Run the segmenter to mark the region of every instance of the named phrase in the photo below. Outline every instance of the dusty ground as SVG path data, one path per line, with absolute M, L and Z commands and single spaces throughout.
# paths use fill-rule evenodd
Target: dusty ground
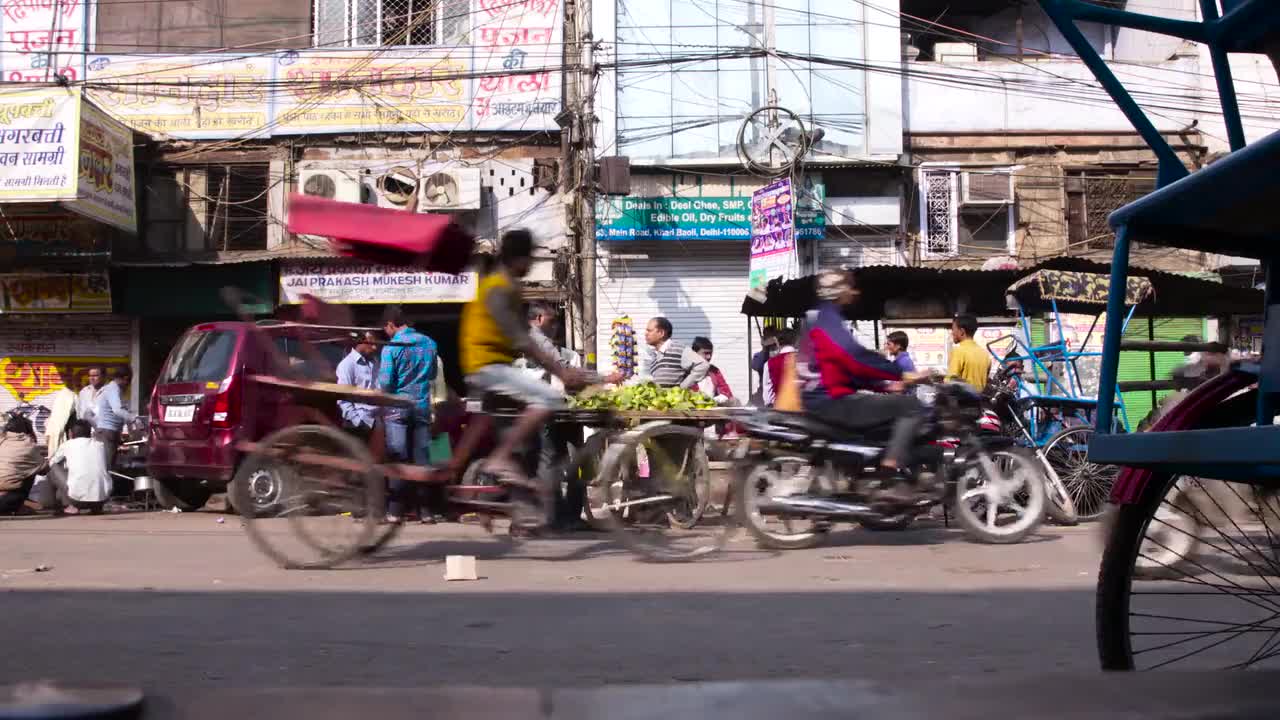
M 897 533 L 841 532 L 824 548 L 778 554 L 759 551 L 741 535 L 720 559 L 676 566 L 640 564 L 599 535 L 510 545 L 466 526 L 414 527 L 375 560 L 331 571 L 285 571 L 272 566 L 251 547 L 235 517 L 200 513 L 0 520 L 0 612 L 9 631 L 9 651 L 0 655 L 0 678 L 40 677 L 134 683 L 150 687 L 356 685 L 360 686 L 596 684 L 768 678 L 860 677 L 895 680 L 920 673 L 944 676 L 1095 669 L 1092 621 L 1093 585 L 1100 546 L 1093 528 L 1047 528 L 1034 541 L 1015 546 L 986 546 L 968 543 L 957 531 L 934 527 Z M 483 580 L 446 584 L 441 555 L 475 553 Z

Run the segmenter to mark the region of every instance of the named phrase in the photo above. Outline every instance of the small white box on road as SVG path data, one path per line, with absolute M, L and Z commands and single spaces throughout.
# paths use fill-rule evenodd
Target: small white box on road
M 446 568 L 445 579 L 448 581 L 462 581 L 469 580 L 473 581 L 478 579 L 476 565 L 477 567 L 476 558 L 472 556 L 451 555 L 446 557 Z

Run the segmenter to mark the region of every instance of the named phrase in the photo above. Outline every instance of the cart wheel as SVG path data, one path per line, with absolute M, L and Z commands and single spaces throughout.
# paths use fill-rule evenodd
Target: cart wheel
M 709 473 L 700 429 L 674 425 L 664 422 L 651 422 L 631 431 L 613 436 L 596 477 L 587 487 L 587 509 L 593 523 L 614 533 L 622 544 L 646 560 L 657 562 L 678 562 L 698 559 L 723 549 L 733 529 L 732 522 L 718 522 L 713 525 L 687 528 L 672 527 L 670 512 L 691 517 L 690 508 L 705 508 L 706 496 L 699 498 L 699 490 Z
M 239 475 L 254 469 L 268 468 L 285 480 L 282 486 L 288 490 L 278 499 L 281 509 L 278 518 L 255 517 L 252 513 L 244 515 L 244 526 L 250 538 L 263 553 L 284 568 L 330 568 L 350 559 L 372 543 L 379 529 L 379 520 L 385 494 L 380 477 L 373 471 L 373 459 L 366 446 L 336 428 L 320 425 L 300 425 L 276 431 L 261 442 L 263 449 L 252 454 L 242 466 L 231 486 L 233 505 L 250 508 L 252 500 L 248 495 L 248 483 Z

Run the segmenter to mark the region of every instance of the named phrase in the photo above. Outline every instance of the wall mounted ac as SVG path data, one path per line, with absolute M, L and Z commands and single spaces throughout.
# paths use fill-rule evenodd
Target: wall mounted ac
M 366 191 L 361 179 L 361 174 L 358 170 L 337 168 L 328 165 L 304 163 L 298 165 L 298 175 L 297 192 L 304 194 L 345 202 L 366 203 L 370 201 L 370 196 Z
M 477 209 L 481 207 L 481 172 L 479 168 L 445 167 L 434 171 L 429 165 L 424 171 L 420 182 L 418 211 L 423 212 L 444 212 L 462 210 Z
M 1010 204 L 1014 198 L 1012 174 L 1007 172 L 980 171 L 976 172 L 965 171 L 962 175 L 961 200 L 964 205 L 991 205 L 996 206 Z
M 407 209 L 420 189 L 420 173 L 414 166 L 407 164 L 399 164 L 391 167 L 367 167 L 362 170 L 365 190 L 372 204 L 391 209 Z

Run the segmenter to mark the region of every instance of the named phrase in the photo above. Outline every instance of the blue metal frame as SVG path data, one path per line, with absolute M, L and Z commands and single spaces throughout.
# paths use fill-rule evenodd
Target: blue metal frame
M 1083 397 L 1083 387 L 1075 364 L 1079 358 L 1098 357 L 1105 357 L 1103 352 L 1089 352 L 1071 349 L 1066 343 L 1061 314 L 1056 300 L 1050 300 L 1051 314 L 1056 327 L 1058 340 L 1041 345 L 1033 345 L 1030 319 L 1020 302 L 1017 309 L 1023 337 L 1012 336 L 1018 355 L 998 356 L 991 347 L 998 340 L 988 344 L 988 350 L 999 364 L 1022 362 L 1025 368 L 1029 362 L 1032 377 L 1029 384 L 1025 378 L 1025 372 L 1016 379 L 1020 398 L 1031 402 L 1024 422 L 1036 446 L 1041 447 L 1064 427 L 1065 423 L 1048 423 L 1042 429 L 1036 410 L 1038 406 L 1076 406 L 1076 410 L 1084 412 L 1098 411 L 1097 423 L 1104 417 L 1112 417 L 1111 427 L 1117 426 L 1115 413 L 1118 409 L 1119 427 L 1128 433 L 1130 426 L 1122 395 L 1117 390 L 1114 381 L 1110 386 L 1118 403 L 1103 411 L 1101 388 L 1106 386 L 1099 384 L 1099 398 Z M 1066 373 L 1065 384 L 1044 364 L 1046 360 L 1064 363 Z M 1129 308 L 1120 327 L 1121 334 L 1126 329 L 1137 309 L 1136 305 Z
M 1214 68 L 1221 106 L 1232 152 L 1245 146 L 1243 126 L 1228 60 L 1229 51 L 1261 52 L 1266 39 L 1280 35 L 1280 4 L 1272 0 L 1221 0 L 1225 15 L 1219 15 L 1216 0 L 1199 0 L 1204 21 L 1175 20 L 1105 7 L 1076 0 L 1039 0 L 1046 13 L 1158 158 L 1157 188 L 1164 187 L 1190 174 L 1175 152 L 1075 25 L 1076 21 L 1093 21 L 1162 34 L 1207 45 Z M 1131 240 L 1126 225 L 1116 227 L 1116 242 L 1112 261 L 1100 387 L 1114 387 L 1117 379 L 1122 330 L 1119 320 L 1123 312 Z M 1258 425 L 1270 425 L 1274 412 L 1272 394 L 1280 388 L 1266 386 L 1259 392 Z M 1267 260 L 1266 324 L 1280 323 L 1280 313 L 1272 313 L 1274 294 L 1272 279 L 1280 261 Z M 1097 436 L 1113 432 L 1104 419 L 1111 415 L 1116 401 L 1113 395 L 1099 395 Z

